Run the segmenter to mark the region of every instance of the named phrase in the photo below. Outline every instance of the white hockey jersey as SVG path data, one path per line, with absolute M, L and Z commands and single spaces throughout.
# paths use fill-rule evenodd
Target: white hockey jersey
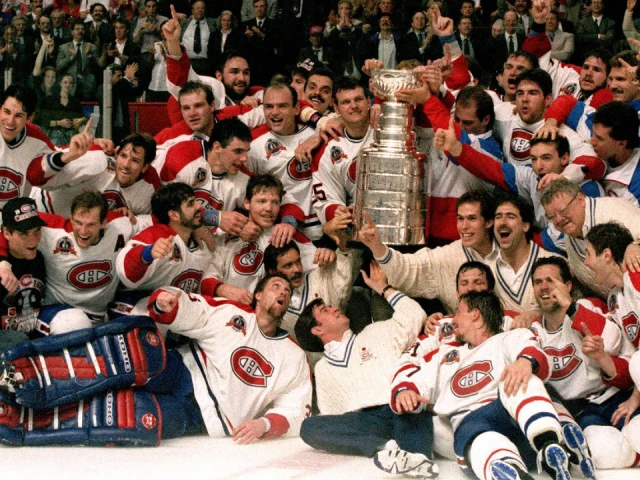
M 110 211 L 126 206 L 134 215 L 151 214 L 151 198 L 153 194 L 160 186 L 159 178 L 155 170 L 150 166 L 137 182 L 127 187 L 121 187 L 116 178 L 115 171 L 115 159 L 107 155 L 100 150 L 92 150 L 76 160 L 60 167 L 51 161 L 51 156 L 45 156 L 34 160 L 28 170 L 28 178 L 31 184 L 40 187 L 40 191 L 34 195 L 39 211 L 56 214 L 67 217 L 71 214 L 71 204 L 74 197 L 85 190 L 101 191 L 108 201 Z
M 302 222 L 298 227 L 302 233 L 312 240 L 319 239 L 322 235 L 321 224 L 311 204 L 312 198 L 312 178 L 311 161 L 298 161 L 294 153 L 297 146 L 314 135 L 314 130 L 304 126 L 294 134 L 286 136 L 276 135 L 270 131 L 255 139 L 251 144 L 248 156 L 247 170 L 257 174 L 271 173 L 282 181 L 285 191 L 294 198 L 295 206 L 298 212 L 296 218 L 302 217 Z M 283 210 L 280 215 L 286 215 Z
M 326 142 L 314 157 L 312 165 L 313 187 L 313 194 L 312 201 L 315 212 L 323 224 L 335 217 L 335 211 L 338 206 L 351 206 L 355 202 L 357 159 L 360 150 L 369 146 L 374 140 L 373 130 L 369 127 L 365 136 L 359 139 L 350 138 L 345 129 L 344 136 Z
M 163 290 L 158 290 L 152 295 L 148 312 L 155 321 L 166 326 L 172 331 L 193 339 L 193 343 L 180 348 L 184 363 L 190 371 L 195 393 L 209 435 L 215 437 L 231 436 L 233 430 L 248 420 L 265 417 L 270 421 L 271 427 L 266 436 L 298 436 L 302 420 L 311 413 L 311 374 L 303 350 L 281 329 L 272 337 L 266 336 L 258 327 L 255 313 L 247 306 L 190 293 L 180 295 L 177 306 L 172 312 L 164 313 L 153 308 L 155 296 Z
M 608 299 L 608 305 L 609 311 L 623 332 L 625 337 L 633 346 L 634 350 L 638 349 L 640 345 L 640 323 L 639 319 L 640 311 L 640 273 L 629 272 L 625 272 L 623 276 L 623 288 L 616 287 L 609 292 Z

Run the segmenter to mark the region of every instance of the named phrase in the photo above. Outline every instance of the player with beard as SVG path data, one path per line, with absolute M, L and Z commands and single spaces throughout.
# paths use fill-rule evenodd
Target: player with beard
M 42 211 L 66 216 L 70 214 L 71 199 L 84 190 L 94 190 L 102 192 L 109 201 L 109 209 L 113 210 L 125 207 L 135 215 L 150 213 L 150 201 L 153 194 L 161 184 L 155 169 L 149 168 L 156 155 L 156 144 L 153 138 L 147 134 L 133 133 L 124 138 L 116 149 L 115 158 L 108 156 L 103 151 L 92 149 L 68 159 L 61 154 L 33 160 L 27 172 L 27 177 L 30 183 L 41 188 L 35 197 Z
M 101 327 L 38 344 L 25 343 L 15 346 L 5 358 L 23 379 L 34 373 L 26 356 L 32 355 L 33 348 L 45 348 L 48 354 L 41 359 L 46 370 L 46 362 L 60 361 L 54 365 L 80 365 L 90 354 L 109 374 L 107 383 L 101 374 L 96 381 L 79 382 L 51 374 L 51 381 L 46 388 L 27 380 L 14 387 L 20 393 L 13 395 L 4 390 L 0 392 L 0 438 L 5 443 L 16 445 L 84 445 L 157 446 L 162 439 L 207 433 L 212 437 L 232 437 L 237 444 L 248 444 L 263 438 L 298 435 L 301 423 L 311 409 L 311 374 L 303 352 L 278 325 L 290 301 L 291 288 L 287 279 L 278 274 L 262 280 L 256 288 L 252 308 L 167 287 L 154 291 L 148 306 L 148 313 L 156 323 L 193 340 L 179 349 L 167 351 L 153 323 L 148 318 L 132 317 L 112 321 Z M 35 420 L 31 428 L 19 421 L 20 409 L 38 408 L 24 413 Z M 81 412 L 63 420 L 58 414 L 66 411 Z M 20 396 L 21 406 L 16 403 L 16 396 Z
M 152 213 L 158 220 L 159 224 L 147 228 L 132 238 L 120 252 L 116 260 L 117 273 L 121 281 L 129 290 L 117 295 L 114 311 L 130 314 L 144 314 L 146 306 L 146 299 L 140 300 L 155 289 L 164 286 L 174 286 L 186 292 L 198 293 L 213 296 L 216 284 L 213 276 L 212 253 L 206 246 L 201 248 L 193 236 L 193 232 L 202 226 L 203 208 L 197 200 L 191 187 L 183 183 L 171 183 L 160 188 L 153 196 L 151 202 Z

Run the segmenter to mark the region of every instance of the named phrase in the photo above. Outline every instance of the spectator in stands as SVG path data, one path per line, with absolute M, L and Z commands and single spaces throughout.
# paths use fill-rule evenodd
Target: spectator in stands
M 94 44 L 100 52 L 103 45 L 106 45 L 114 36 L 113 27 L 109 22 L 107 12 L 105 6 L 101 3 L 98 2 L 91 5 L 90 9 L 91 19 L 85 20 L 85 41 Z
M 246 48 L 247 40 L 241 29 L 238 26 L 237 20 L 233 13 L 229 10 L 224 10 L 216 21 L 216 30 L 213 32 L 208 45 L 208 58 L 211 66 L 216 67 L 219 63 L 225 51 L 237 51 L 246 53 Z
M 504 34 L 495 38 L 491 50 L 494 61 L 494 70 L 498 72 L 502 71 L 504 63 L 510 55 L 522 49 L 524 43 L 525 37 L 523 33 L 517 31 L 517 16 L 514 11 L 509 11 L 503 16 Z
M 254 85 L 260 85 L 264 86 L 268 85 L 272 75 L 275 71 L 275 63 L 274 48 L 276 40 L 275 36 L 277 28 L 274 21 L 266 17 L 267 5 L 266 0 L 254 0 L 253 4 L 255 17 L 244 24 L 245 28 L 245 33 L 248 43 L 248 48 L 251 55 L 250 61 L 251 69 L 253 73 L 252 78 Z
M 297 58 L 299 62 L 309 59 L 314 62 L 315 67 L 320 66 L 323 64 L 329 69 L 333 70 L 335 65 L 333 52 L 332 48 L 324 44 L 323 28 L 320 26 L 313 26 L 310 30 L 310 34 L 309 38 L 310 46 L 301 48 Z
M 180 21 L 182 29 L 181 32 L 181 44 L 184 45 L 194 71 L 199 74 L 204 75 L 210 74 L 212 65 L 210 62 L 211 58 L 208 55 L 209 44 L 216 29 L 215 20 L 206 16 L 206 6 L 204 0 L 197 0 L 192 3 L 191 7 L 192 17 L 189 19 L 183 19 Z
M 116 18 L 125 19 L 129 21 L 133 20 L 136 14 L 135 4 L 134 0 L 111 0 L 110 5 L 110 10 L 113 17 Z
M 130 25 L 126 19 L 116 19 L 113 27 L 115 36 L 115 40 L 111 42 L 103 44 L 101 57 L 98 61 L 98 65 L 103 68 L 109 65 L 113 64 L 125 66 L 130 63 L 136 63 L 140 64 L 140 47 L 133 42 L 129 37 Z
M 640 52 L 640 46 L 637 44 L 632 42 L 631 40 L 640 40 L 640 34 L 636 28 L 634 24 L 633 16 L 634 10 L 636 4 L 636 0 L 627 0 L 627 5 L 622 25 L 622 30 L 629 43 L 630 47 L 636 52 Z
M 387 15 L 380 16 L 379 23 L 380 32 L 361 37 L 357 47 L 359 58 L 359 67 L 361 67 L 366 59 L 377 59 L 383 62 L 384 68 L 391 69 L 395 68 L 399 61 L 398 57 L 400 44 L 400 38 L 399 34 L 393 31 L 393 25 L 391 17 Z
M 46 98 L 44 107 L 41 112 L 42 124 L 45 128 L 45 131 L 54 145 L 59 146 L 68 145 L 72 136 L 78 133 L 82 125 L 86 122 L 80 101 L 77 95 L 73 95 L 74 87 L 74 76 L 68 73 L 61 76 L 59 95 L 54 94 Z
M 560 61 L 567 63 L 569 62 L 574 52 L 574 35 L 563 31 L 559 30 L 558 11 L 552 10 L 547 17 L 546 26 L 546 33 L 552 45 L 551 53 L 551 57 Z
M 604 7 L 604 0 L 592 0 L 591 5 L 591 15 L 584 18 L 577 22 L 575 38 L 576 46 L 576 61 L 582 61 L 584 53 L 597 47 L 605 48 L 609 50 L 613 50 L 616 33 L 616 22 L 610 18 L 603 15 Z
M 98 57 L 98 51 L 94 44 L 84 42 L 84 31 L 85 29 L 83 20 L 76 20 L 72 29 L 73 40 L 61 46 L 56 63 L 56 67 L 59 74 L 70 74 L 74 79 L 75 88 L 74 93 L 78 90 L 79 97 L 86 100 L 92 100 L 96 98 L 97 85 L 95 73 Z
M 154 64 L 149 85 L 146 91 L 145 100 L 151 102 L 167 102 L 171 96 L 167 89 L 167 71 L 166 58 L 167 52 L 164 37 L 164 32 L 162 32 L 161 36 L 163 40 L 154 44 Z
M 161 40 L 160 35 L 161 26 L 164 22 L 169 21 L 167 17 L 161 16 L 157 14 L 158 5 L 157 0 L 146 0 L 144 4 L 146 16 L 138 19 L 134 32 L 134 41 L 141 47 L 141 72 L 146 74 L 142 79 L 145 89 L 149 82 L 149 73 L 153 70 L 154 60 L 152 50 L 153 44 Z
M 46 49 L 44 53 L 43 65 L 46 66 L 48 65 L 55 66 L 55 63 L 57 55 L 57 49 L 53 40 L 52 33 L 52 23 L 50 18 L 44 15 L 39 18 L 38 25 L 38 30 L 36 33 L 36 38 L 34 47 L 35 55 L 39 54 L 42 45 L 50 40 L 51 40 L 50 48 Z
M 72 34 L 70 29 L 65 25 L 66 16 L 64 12 L 60 9 L 54 9 L 51 14 L 52 28 L 52 33 L 56 46 L 58 47 L 62 44 L 69 42 L 72 38 Z
M 337 14 L 333 10 L 334 15 L 330 14 L 324 30 L 325 38 L 328 38 L 331 33 L 335 30 L 340 30 L 344 28 L 348 28 L 360 26 L 362 25 L 362 21 L 354 18 L 352 18 L 352 6 L 349 0 L 340 0 L 337 5 Z
M 43 69 L 38 69 L 38 66 L 36 62 L 36 66 L 29 80 L 29 87 L 35 89 L 38 99 L 38 110 L 40 110 L 46 103 L 45 99 L 53 94 L 56 86 L 57 74 L 55 67 L 48 66 Z M 34 120 L 34 123 L 39 124 L 38 120 Z
M 18 44 L 16 40 L 16 28 L 12 25 L 5 25 L 3 32 L 3 36 L 0 42 L 0 68 L 4 71 L 12 68 L 12 83 L 17 82 L 26 82 L 29 75 L 31 66 L 27 60 L 27 56 L 24 52 L 24 47 Z
M 254 6 L 253 5 L 253 0 L 243 0 L 241 9 L 240 14 L 241 21 L 244 23 L 254 18 L 255 18 Z M 275 19 L 279 13 L 279 9 L 278 0 L 267 0 L 266 15 L 268 18 Z
M 457 30 L 454 34 L 459 45 L 464 55 L 476 59 L 481 59 L 482 49 L 479 39 L 475 35 L 471 16 L 462 15 L 458 21 Z
M 54 7 L 59 8 L 67 15 L 72 18 L 72 20 L 80 19 L 80 13 L 81 1 L 75 0 L 54 0 Z
M 360 66 L 358 63 L 356 52 L 356 48 L 359 41 L 363 35 L 362 24 L 356 24 L 356 19 L 350 19 L 345 11 L 343 15 L 345 19 L 342 23 L 339 23 L 338 28 L 333 29 L 328 36 L 327 43 L 333 50 L 335 54 L 335 71 L 339 74 L 351 76 L 359 80 L 360 76 Z M 346 6 L 342 1 L 339 5 L 346 11 Z
M 118 65 L 112 65 L 112 104 L 113 108 L 112 113 L 112 140 L 117 144 L 131 132 L 130 118 L 128 104 L 134 101 L 142 92 L 137 76 L 136 77 L 139 67 L 137 63 L 130 63 L 125 67 Z M 98 95 L 102 111 L 102 90 L 99 91 Z M 98 132 L 102 133 L 101 129 L 103 118 L 101 115 Z

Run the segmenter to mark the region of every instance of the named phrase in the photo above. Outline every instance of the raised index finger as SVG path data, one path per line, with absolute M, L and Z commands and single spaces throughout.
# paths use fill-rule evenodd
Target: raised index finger
M 590 331 L 586 323 L 584 322 L 580 323 L 584 333 L 585 338 L 586 337 L 589 336 L 593 336 L 593 335 Z
M 91 117 L 85 125 L 85 128 L 84 128 L 82 133 L 89 133 L 89 131 L 92 121 Z
M 173 4 L 170 4 L 170 10 L 172 19 L 177 21 L 178 20 L 177 13 Z

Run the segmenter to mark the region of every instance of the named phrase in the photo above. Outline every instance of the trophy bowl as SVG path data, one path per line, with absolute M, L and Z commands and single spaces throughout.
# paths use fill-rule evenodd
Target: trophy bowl
M 419 87 L 421 83 L 418 75 L 409 70 L 381 69 L 372 70 L 372 87 L 381 98 L 386 101 L 397 102 L 394 95 L 396 91 L 406 88 L 414 88 Z

